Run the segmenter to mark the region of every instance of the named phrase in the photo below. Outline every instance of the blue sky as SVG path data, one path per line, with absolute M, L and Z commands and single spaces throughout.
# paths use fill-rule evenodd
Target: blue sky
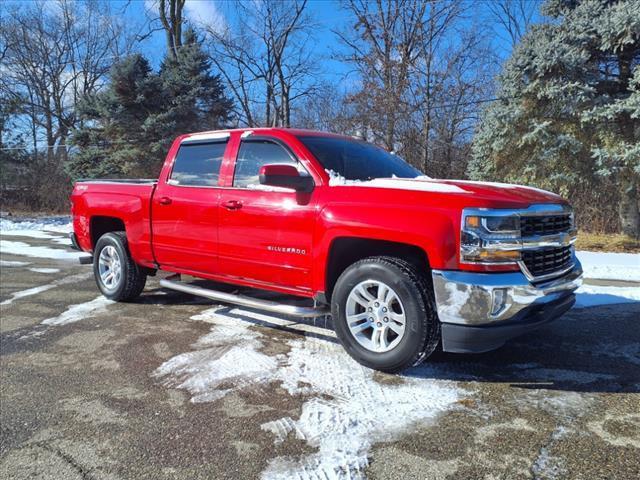
M 340 49 L 340 44 L 332 33 L 332 29 L 341 28 L 348 24 L 349 17 L 348 13 L 342 10 L 338 1 L 330 0 L 310 0 L 308 7 L 309 14 L 318 27 L 314 34 L 314 42 L 317 53 L 324 57 L 329 66 L 323 72 L 324 76 L 342 78 L 347 71 L 347 67 L 339 62 L 330 60 L 332 53 Z M 214 24 L 233 24 L 235 13 L 230 2 L 215 0 L 188 0 L 185 7 L 186 17 L 196 25 L 201 23 Z M 158 66 L 166 50 L 164 32 L 157 32 L 142 45 L 142 50 L 151 61 L 154 66 Z M 117 10 L 126 8 L 126 15 L 140 19 L 145 15 L 145 9 L 151 8 L 154 0 L 135 1 L 131 3 L 119 0 L 113 4 Z
M 317 26 L 314 36 L 314 42 L 317 54 L 322 58 L 323 64 L 322 75 L 327 81 L 342 82 L 348 73 L 348 65 L 331 59 L 332 55 L 340 51 L 342 47 L 332 30 L 348 28 L 351 17 L 349 13 L 341 7 L 339 0 L 310 0 L 308 7 L 310 15 Z M 233 25 L 235 13 L 232 2 L 216 0 L 188 0 L 185 6 L 186 18 L 196 25 L 203 23 L 214 25 Z M 472 28 L 473 24 L 487 19 L 489 15 L 487 4 L 490 0 L 464 0 L 468 9 L 465 13 L 465 19 L 461 22 L 462 28 Z M 164 32 L 157 32 L 141 46 L 142 50 L 151 61 L 154 66 L 158 66 L 166 50 Z M 118 0 L 112 4 L 117 10 L 123 9 L 128 18 L 139 19 L 144 18 L 146 9 L 153 8 L 155 0 L 136 0 L 129 2 L 122 0 Z M 496 29 L 490 33 L 491 40 L 503 57 L 508 55 L 510 47 L 506 38 L 498 25 L 494 24 L 490 27 Z

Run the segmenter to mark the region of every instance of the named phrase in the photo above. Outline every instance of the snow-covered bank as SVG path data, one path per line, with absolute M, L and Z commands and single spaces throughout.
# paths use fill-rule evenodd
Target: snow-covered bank
M 580 308 L 597 306 L 602 305 L 640 302 L 640 287 L 622 287 L 612 286 L 590 285 L 582 285 L 576 292 L 576 301 L 575 308 Z
M 634 281 L 640 282 L 640 254 L 604 252 L 597 252 L 577 251 L 576 255 L 582 264 L 585 278 L 613 280 Z

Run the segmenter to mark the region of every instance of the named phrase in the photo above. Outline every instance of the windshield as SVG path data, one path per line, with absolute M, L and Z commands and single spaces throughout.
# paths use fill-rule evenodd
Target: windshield
M 420 171 L 411 166 L 399 157 L 388 152 L 381 148 L 369 143 L 360 140 L 335 137 L 311 136 L 298 136 L 299 140 L 305 145 L 322 165 L 325 170 L 332 171 L 348 180 L 370 180 L 376 178 L 389 178 L 393 177 L 406 178 L 414 178 L 423 174 Z

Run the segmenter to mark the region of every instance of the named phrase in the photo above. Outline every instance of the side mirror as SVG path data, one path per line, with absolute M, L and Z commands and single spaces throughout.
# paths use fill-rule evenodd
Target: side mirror
M 259 182 L 263 185 L 290 188 L 303 192 L 311 192 L 314 187 L 314 183 L 312 177 L 305 175 L 301 175 L 295 166 L 286 164 L 270 164 L 261 167 L 259 173 Z

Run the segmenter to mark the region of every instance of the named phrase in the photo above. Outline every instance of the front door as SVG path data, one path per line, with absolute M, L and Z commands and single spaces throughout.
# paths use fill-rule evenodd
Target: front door
M 311 286 L 312 240 L 315 218 L 314 193 L 303 193 L 288 189 L 261 185 L 258 180 L 260 167 L 269 164 L 293 164 L 305 174 L 304 168 L 284 145 L 263 138 L 257 139 L 245 138 L 240 144 L 235 165 L 232 187 L 223 189 L 220 197 L 219 260 L 221 273 L 234 277 L 298 290 L 309 290 Z
M 218 187 L 219 173 L 227 143 L 226 141 L 185 141 L 181 145 L 177 153 L 168 179 L 160 179 L 152 204 L 152 243 L 156 260 L 160 265 L 197 272 L 214 273 L 217 269 L 217 243 L 220 188 Z

